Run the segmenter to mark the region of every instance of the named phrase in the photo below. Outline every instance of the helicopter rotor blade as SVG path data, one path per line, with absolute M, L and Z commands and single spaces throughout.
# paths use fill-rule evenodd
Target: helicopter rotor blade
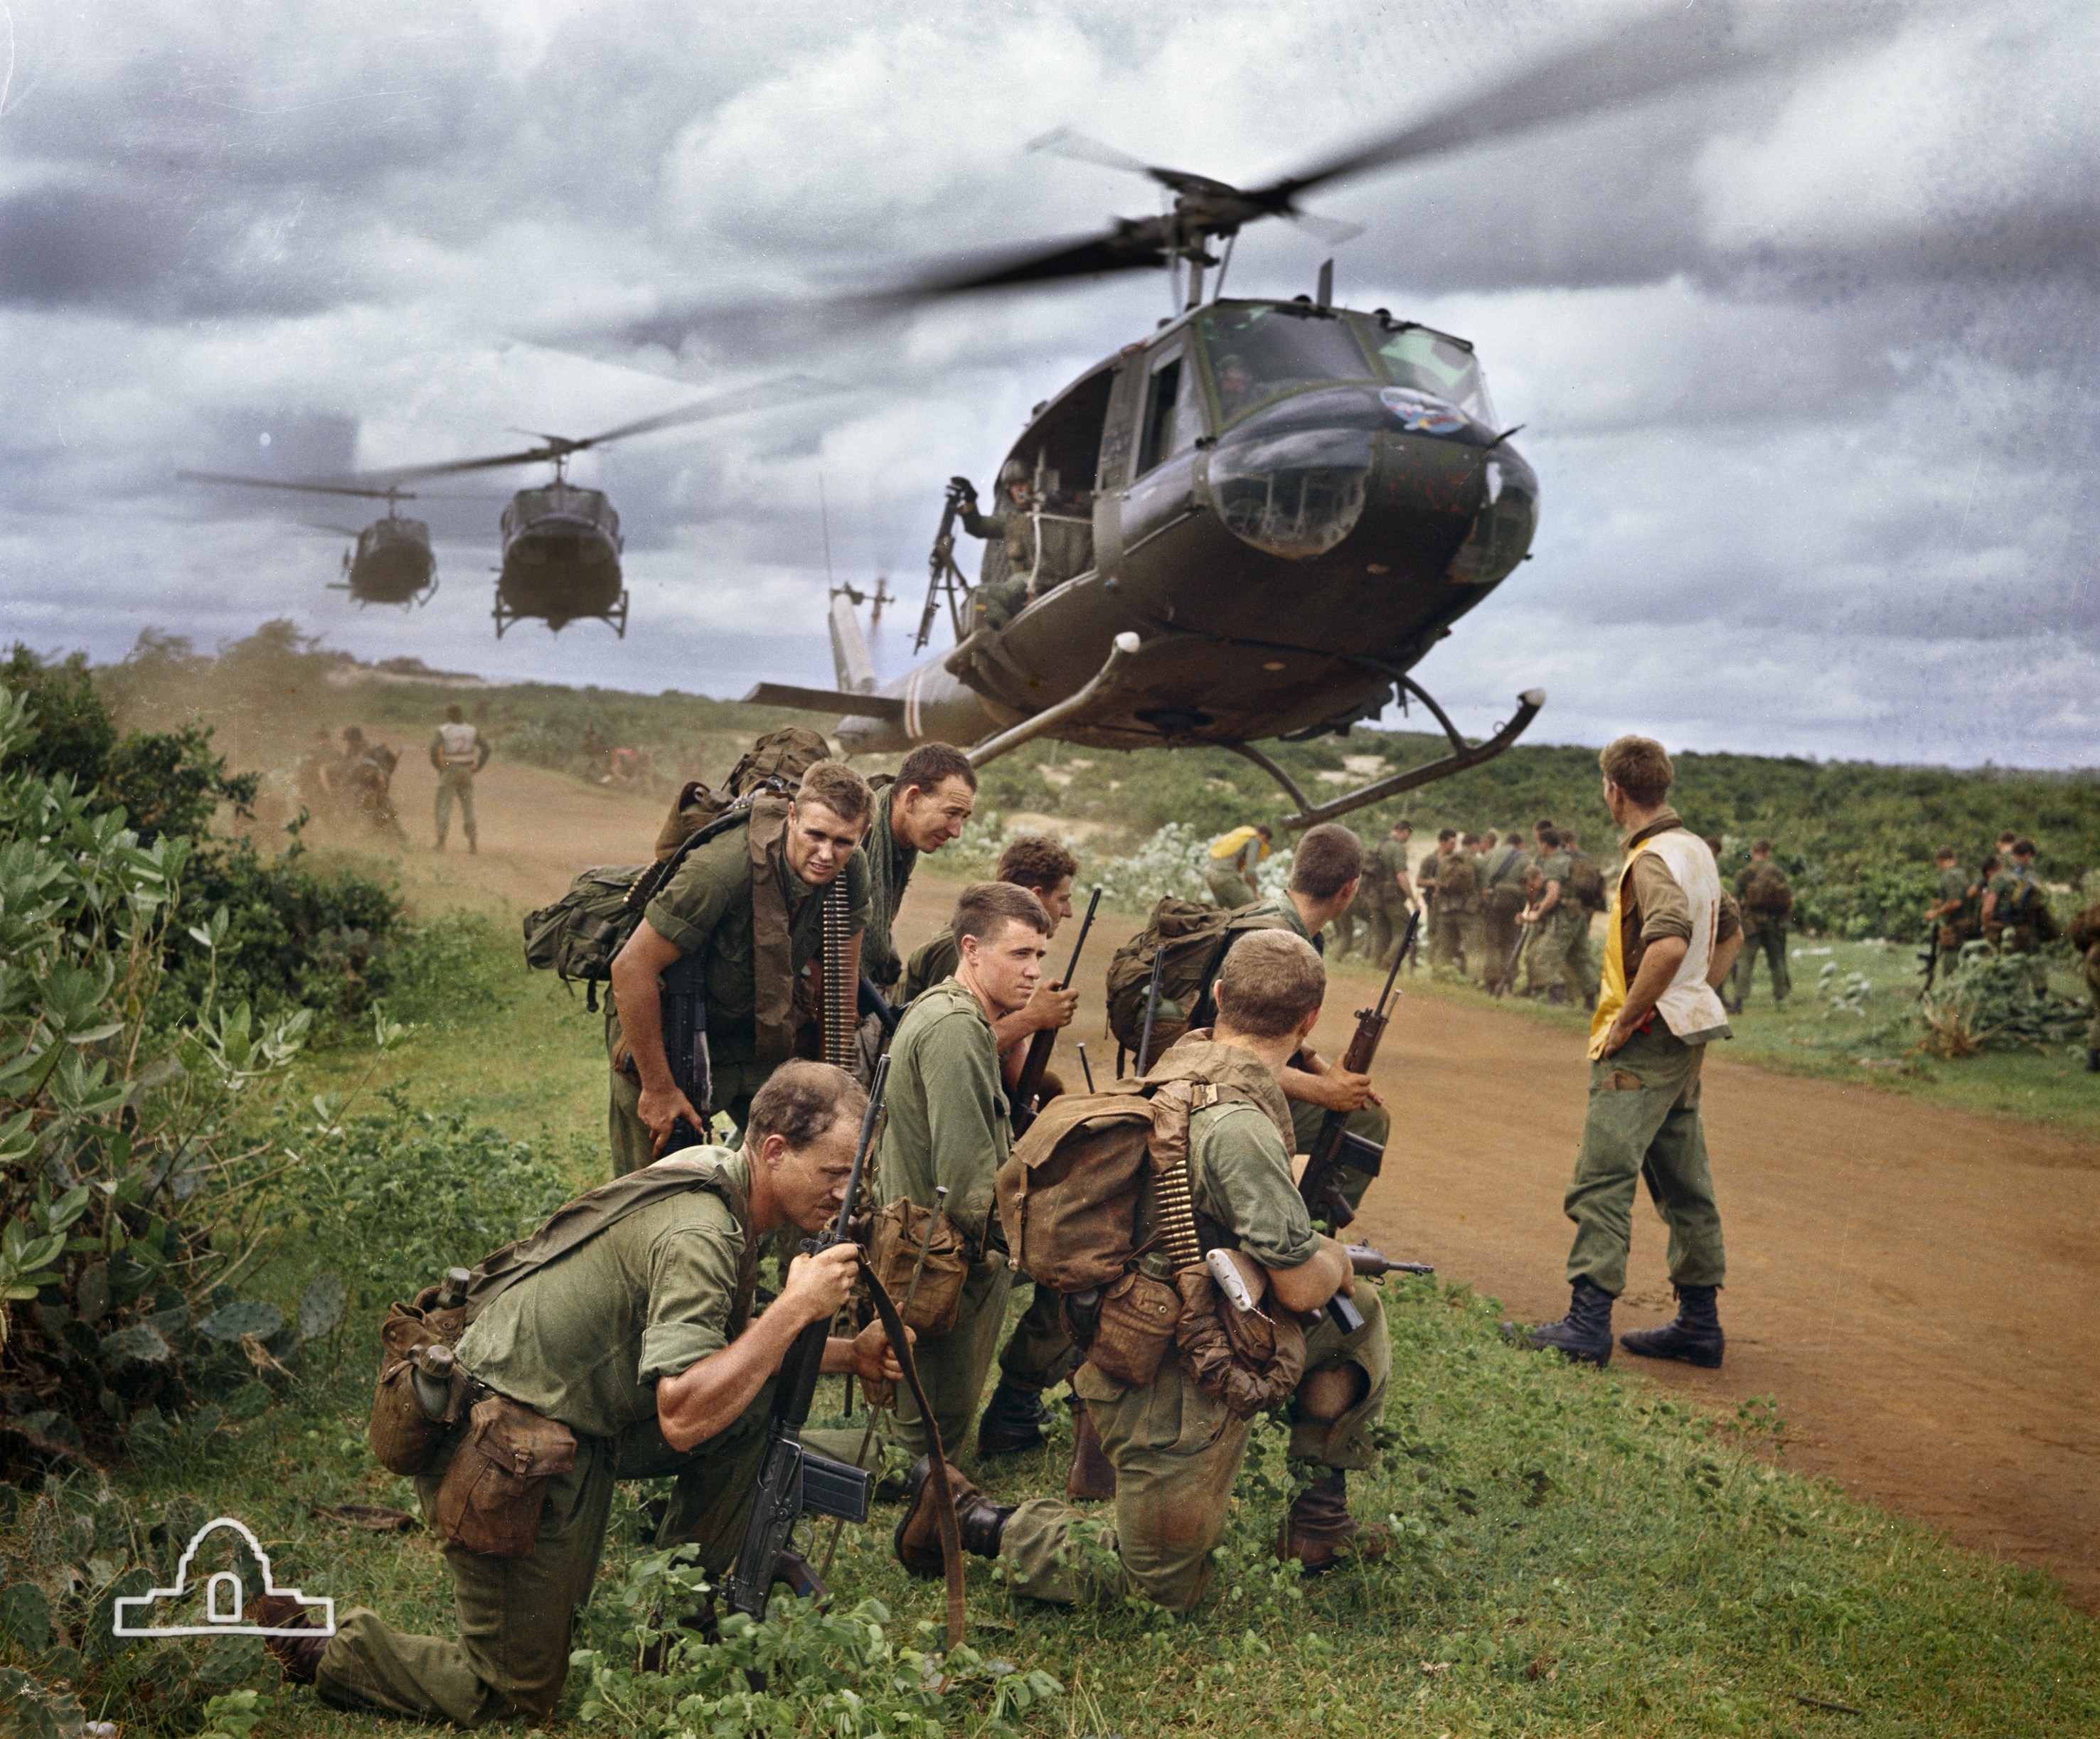
M 287 480 L 257 478 L 235 474 L 181 470 L 175 474 L 178 481 L 257 487 L 384 500 L 391 495 L 404 500 L 416 500 L 417 496 L 407 491 L 351 481 Z
M 1052 155 L 1142 175 L 1154 175 L 1154 167 L 1124 152 L 1068 126 L 1060 126 L 1030 139 L 1024 148 L 1030 152 Z
M 1326 183 L 1529 132 L 1539 128 L 1631 105 L 1664 94 L 1774 69 L 1845 40 L 1877 33 L 1902 15 L 1887 0 L 1855 0 L 1842 7 L 1825 3 L 1749 4 L 1736 2 L 1649 11 L 1414 121 L 1404 128 L 1246 194 L 1251 200 L 1274 210 L 1288 211 L 1299 194 Z
M 1160 268 L 1167 262 L 1163 227 L 1157 220 L 1143 220 L 1101 235 L 1023 252 L 981 257 L 906 284 L 855 300 L 869 306 L 901 306 L 960 294 L 1124 271 Z
M 327 522 L 302 522 L 303 529 L 333 535 L 355 538 L 361 536 L 360 530 Z
M 1286 214 L 1290 221 L 1328 246 L 1339 246 L 1365 233 L 1365 226 L 1295 210 Z
M 782 407 L 845 391 L 845 386 L 813 376 L 799 374 L 774 378 L 726 391 L 652 416 L 643 418 L 564 445 L 571 451 L 580 451 L 619 439 L 762 409 Z

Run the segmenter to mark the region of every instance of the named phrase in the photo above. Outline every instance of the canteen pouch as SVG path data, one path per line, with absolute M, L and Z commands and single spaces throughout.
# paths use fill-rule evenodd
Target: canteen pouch
M 434 1420 L 415 1395 L 412 1357 L 422 1346 L 455 1345 L 464 1327 L 464 1309 L 435 1309 L 439 1288 L 426 1288 L 413 1305 L 392 1302 L 382 1327 L 382 1358 L 368 1429 L 368 1440 L 379 1464 L 396 1475 L 412 1476 L 424 1472 L 459 1421 L 463 1389 L 457 1382 L 443 1417 Z
M 1180 1297 L 1174 1286 L 1133 1268 L 1106 1289 L 1101 1298 L 1087 1358 L 1104 1376 L 1118 1383 L 1140 1387 L 1152 1382 L 1167 1352 L 1173 1345 L 1181 1310 Z
M 902 1196 L 874 1216 L 868 1263 L 886 1292 L 897 1301 L 904 1323 L 921 1337 L 937 1338 L 951 1332 L 955 1325 L 971 1261 L 962 1235 L 944 1212 L 936 1213 Z M 934 1223 L 932 1238 L 914 1291 L 913 1276 L 929 1219 Z
M 480 1556 L 524 1558 L 535 1548 L 540 1516 L 550 1478 L 573 1468 L 578 1449 L 576 1437 L 568 1427 L 499 1393 L 477 1402 L 436 1497 L 435 1524 L 440 1539 Z

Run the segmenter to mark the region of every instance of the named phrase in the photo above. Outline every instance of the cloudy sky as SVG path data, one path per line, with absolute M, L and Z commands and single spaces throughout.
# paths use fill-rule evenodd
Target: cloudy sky
M 836 577 L 888 575 L 907 601 L 876 641 L 885 675 L 901 670 L 946 477 L 988 478 L 1031 406 L 1167 311 L 1166 284 L 1147 275 L 867 324 L 686 316 L 891 283 L 931 257 L 1078 233 L 1158 206 L 1149 183 L 1024 150 L 1048 128 L 1070 125 L 1147 159 L 1252 183 L 1503 77 L 1619 15 L 1588 0 L 1272 0 L 636 4 L 572 0 L 0 2 L 0 639 L 117 658 L 150 625 L 212 643 L 285 614 L 338 647 L 487 674 L 735 694 L 762 676 L 826 683 L 824 500 Z M 2100 764 L 2095 527 L 2100 9 L 2064 3 L 1904 10 L 1886 28 L 1785 73 L 1530 133 L 1327 189 L 1316 209 L 1366 231 L 1336 249 L 1283 222 L 1249 230 L 1232 267 L 1236 292 L 1295 293 L 1335 251 L 1339 295 L 1471 337 L 1544 489 L 1537 554 L 1418 670 L 1468 729 L 1485 729 L 1525 685 L 1550 693 L 1536 737 L 1589 742 L 1635 725 L 1679 746 L 1968 764 Z M 443 589 L 416 614 L 358 609 L 330 590 L 342 542 L 300 522 L 355 523 L 358 504 L 240 498 L 174 482 L 179 467 L 300 475 L 503 450 L 514 426 L 584 435 L 736 383 L 798 369 L 849 389 L 823 401 L 635 440 L 578 464 L 625 520 L 633 627 L 491 630 L 496 498 L 435 506 Z

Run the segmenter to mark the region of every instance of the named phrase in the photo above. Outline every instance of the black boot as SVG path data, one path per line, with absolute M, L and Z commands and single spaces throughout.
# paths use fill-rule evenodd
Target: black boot
M 1560 1351 L 1573 1361 L 1604 1366 L 1609 1363 L 1613 1346 L 1612 1327 L 1612 1297 L 1586 1279 L 1573 1283 L 1568 1314 L 1559 1321 L 1526 1330 L 1514 1323 L 1503 1324 L 1505 1334 L 1520 1338 L 1536 1349 Z
M 945 1556 L 938 1525 L 936 1493 L 931 1477 L 931 1455 L 920 1456 L 908 1473 L 907 1503 L 894 1534 L 894 1547 L 900 1562 L 914 1575 L 931 1578 L 944 1574 Z M 956 1509 L 960 1543 L 965 1553 L 987 1557 L 997 1557 L 1004 1525 L 1014 1507 L 998 1505 L 985 1497 L 952 1464 L 947 1464 L 947 1478 Z
M 1621 1336 L 1621 1343 L 1630 1353 L 1643 1357 L 1681 1360 L 1704 1368 L 1717 1368 L 1722 1364 L 1726 1340 L 1718 1319 L 1716 1286 L 1684 1285 L 1675 1288 L 1679 1308 L 1674 1320 L 1657 1328 L 1630 1332 Z
M 1383 1556 L 1391 1546 L 1390 1531 L 1379 1524 L 1361 1525 L 1347 1509 L 1346 1473 L 1337 1469 L 1327 1472 L 1295 1499 L 1281 1523 L 1276 1550 L 1280 1559 L 1298 1561 L 1309 1574 L 1324 1572 L 1350 1556 L 1371 1561 Z
M 1041 1446 L 1046 1441 L 1044 1427 L 1048 1421 L 1039 1390 L 1016 1385 L 1002 1379 L 995 1389 L 981 1417 L 978 1429 L 978 1451 L 981 1458 L 990 1458 Z

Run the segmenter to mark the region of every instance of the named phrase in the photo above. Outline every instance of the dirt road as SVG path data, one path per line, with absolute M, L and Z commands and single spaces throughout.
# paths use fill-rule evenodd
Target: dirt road
M 2100 1147 L 2016 1124 L 1945 1111 L 1870 1090 L 1772 1075 L 1726 1061 L 1725 1048 L 1707 1068 L 1705 1112 L 1729 1244 L 1728 1363 L 1715 1373 L 1624 1362 L 1724 1411 L 1751 1396 L 1777 1396 L 1794 1465 L 1833 1476 L 1856 1495 L 1928 1521 L 1962 1543 L 2054 1570 L 2089 1609 L 2100 1605 Z M 1366 1203 L 1363 1229 L 1390 1252 L 1427 1259 L 1531 1319 L 1560 1314 L 1568 1228 L 1559 1207 L 1581 1127 L 1586 1070 L 1576 1036 L 1483 1006 L 1415 995 L 1403 999 L 1375 1071 L 1399 1124 L 1386 1173 Z M 646 856 L 661 805 L 498 761 L 483 776 L 481 855 L 404 859 L 409 887 L 468 884 L 528 906 L 553 898 L 585 865 Z M 1640 1209 L 1622 1326 L 1661 1321 L 1670 1310 L 1660 1222 Z M 1080 974 L 1087 1012 L 1075 1028 L 1097 1070 L 1114 1068 L 1114 1042 L 1099 1043 L 1102 970 L 1129 923 L 1104 919 Z M 921 874 L 907 898 L 899 940 L 915 945 L 945 918 L 955 886 Z M 430 770 L 405 755 L 395 787 L 403 817 L 420 849 L 430 839 Z M 1317 1038 L 1337 1054 L 1365 985 L 1350 974 Z M 1076 1084 L 1078 1059 L 1061 1046 L 1058 1068 Z

